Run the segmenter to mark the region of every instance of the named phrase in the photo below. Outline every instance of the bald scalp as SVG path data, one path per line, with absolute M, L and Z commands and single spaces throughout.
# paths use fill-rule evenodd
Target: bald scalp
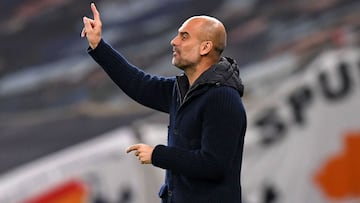
M 188 19 L 187 21 L 195 21 L 199 22 L 199 36 L 200 40 L 205 41 L 212 41 L 214 45 L 214 49 L 219 55 L 222 53 L 226 46 L 227 41 L 226 43 L 227 36 L 225 27 L 222 22 L 217 19 L 213 17 L 203 15 L 201 16 L 195 16 Z

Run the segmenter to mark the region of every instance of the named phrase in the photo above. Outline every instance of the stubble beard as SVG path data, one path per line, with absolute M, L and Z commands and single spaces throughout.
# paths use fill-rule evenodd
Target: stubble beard
M 194 65 L 195 64 L 191 62 L 186 60 L 180 59 L 175 59 L 175 57 L 172 58 L 172 63 L 173 65 L 181 70 L 185 71 L 186 73 L 186 70 L 191 69 Z
M 172 64 L 176 67 L 182 70 L 184 70 L 184 68 L 182 64 L 181 65 L 181 60 L 177 60 L 174 55 L 172 59 Z

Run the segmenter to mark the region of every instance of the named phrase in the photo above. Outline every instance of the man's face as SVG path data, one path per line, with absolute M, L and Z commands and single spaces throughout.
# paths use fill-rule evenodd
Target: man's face
M 195 20 L 186 21 L 179 29 L 177 36 L 170 42 L 173 47 L 173 53 L 172 64 L 179 68 L 183 70 L 193 67 L 197 65 L 200 59 L 200 46 L 201 42 L 199 38 L 199 23 Z

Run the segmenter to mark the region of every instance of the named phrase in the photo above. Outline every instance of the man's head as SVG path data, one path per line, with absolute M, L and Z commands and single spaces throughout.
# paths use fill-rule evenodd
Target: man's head
M 185 70 L 196 66 L 201 63 L 216 63 L 219 59 L 222 52 L 226 46 L 226 31 L 224 25 L 220 21 L 215 18 L 207 16 L 194 16 L 185 21 L 179 29 L 176 37 L 170 42 L 173 47 L 173 56 L 172 63 L 179 68 Z

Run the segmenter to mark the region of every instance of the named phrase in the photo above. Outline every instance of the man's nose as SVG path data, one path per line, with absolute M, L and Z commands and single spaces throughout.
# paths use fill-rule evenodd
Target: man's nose
M 176 46 L 176 37 L 174 37 L 170 42 L 170 43 L 172 46 Z

